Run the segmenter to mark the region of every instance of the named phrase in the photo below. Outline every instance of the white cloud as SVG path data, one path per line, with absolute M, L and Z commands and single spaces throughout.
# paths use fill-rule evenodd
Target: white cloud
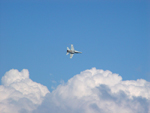
M 26 112 L 39 113 L 150 113 L 150 83 L 143 79 L 123 81 L 121 76 L 118 75 L 107 70 L 106 71 L 97 69 L 93 67 L 92 69 L 84 71 L 68 80 L 68 82 L 61 84 L 50 94 L 46 87 L 29 79 L 29 74 L 28 70 L 23 70 L 20 72 L 17 70 L 11 70 L 5 74 L 2 80 L 3 85 L 0 86 L 0 107 L 0 112 L 5 113 L 9 113 L 12 109 L 15 113 L 19 112 L 22 113 Z M 9 110 L 5 112 L 4 110 Z
M 32 81 L 29 77 L 29 73 L 27 69 L 23 69 L 20 73 L 18 70 L 14 69 L 13 69 L 9 71 L 2 77 L 2 84 L 4 84 L 0 86 L 0 113 L 16 113 L 20 111 L 30 112 L 31 111 L 37 107 L 42 101 L 45 95 L 49 92 L 46 86 L 44 86 L 38 83 Z

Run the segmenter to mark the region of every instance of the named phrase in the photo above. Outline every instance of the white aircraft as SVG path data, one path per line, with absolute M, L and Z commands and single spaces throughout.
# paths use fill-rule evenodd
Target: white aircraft
M 67 54 L 66 54 L 67 56 L 70 52 L 70 60 L 72 58 L 75 53 L 83 53 L 75 50 L 74 49 L 73 44 L 71 44 L 71 51 L 67 46 Z

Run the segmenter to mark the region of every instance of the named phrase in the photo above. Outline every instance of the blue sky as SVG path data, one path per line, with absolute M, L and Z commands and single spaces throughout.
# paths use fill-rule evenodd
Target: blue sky
M 43 2 L 39 1 L 35 2 L 23 1 L 21 2 L 17 1 L 11 2 L 2 0 L 0 8 L 1 13 L 0 20 L 0 79 L 8 71 L 11 69 L 17 69 L 20 71 L 23 69 L 28 69 L 30 73 L 30 77 L 32 80 L 47 86 L 50 91 L 52 86 L 56 87 L 62 79 L 67 83 L 67 80 L 84 70 L 94 67 L 98 69 L 109 70 L 122 76 L 123 80 L 134 80 L 142 78 L 150 82 L 150 37 L 150 20 L 150 2 L 145 0 L 141 1 L 120 1 L 110 2 L 94 1 L 70 2 L 66 1 L 62 2 L 46 1 Z M 83 52 L 81 55 L 75 55 L 71 60 L 66 54 L 66 47 L 70 47 L 70 44 L 73 44 L 75 49 Z M 56 80 L 56 83 L 51 82 Z

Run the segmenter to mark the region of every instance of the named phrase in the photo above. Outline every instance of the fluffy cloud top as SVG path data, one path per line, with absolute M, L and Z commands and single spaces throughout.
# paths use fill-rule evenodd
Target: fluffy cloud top
M 3 85 L 0 86 L 0 107 L 0 113 L 9 113 L 13 111 L 16 113 L 32 112 L 33 113 L 150 113 L 150 83 L 143 79 L 123 81 L 121 76 L 118 75 L 107 70 L 106 71 L 97 69 L 93 67 L 92 69 L 84 71 L 68 80 L 68 83 L 60 84 L 51 94 L 46 87 L 29 79 L 29 71 L 24 69 L 20 72 L 17 70 L 11 70 L 4 75 L 2 79 Z
M 45 95 L 49 92 L 46 86 L 44 86 L 38 83 L 32 81 L 29 77 L 29 73 L 27 69 L 23 69 L 20 73 L 18 70 L 14 69 L 13 69 L 9 71 L 2 77 L 2 84 L 4 84 L 0 86 L 0 113 L 16 113 L 23 110 L 24 111 L 31 111 L 36 108 L 37 105 L 41 104 Z

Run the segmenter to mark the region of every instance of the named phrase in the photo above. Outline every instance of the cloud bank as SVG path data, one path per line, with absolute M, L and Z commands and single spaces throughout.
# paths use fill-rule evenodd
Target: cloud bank
M 20 73 L 18 70 L 14 69 L 13 69 L 9 71 L 2 77 L 2 84 L 4 85 L 0 85 L 0 113 L 29 113 L 33 111 L 33 110 L 37 108 L 37 106 L 41 104 L 46 94 L 49 93 L 47 87 L 40 84 L 32 81 L 29 77 L 29 73 L 27 69 L 23 69 Z
M 106 71 L 99 69 L 93 68 L 89 70 L 86 70 L 80 73 L 69 79 L 67 83 L 60 84 L 57 88 L 50 93 L 47 88 L 47 87 L 33 81 L 29 78 L 29 74 L 28 70 L 24 69 L 20 72 L 17 70 L 13 69 L 7 72 L 2 78 L 2 85 L 0 85 L 0 113 L 58 113 L 150 113 L 150 82 L 142 79 L 134 80 L 129 80 L 123 81 L 121 76 L 112 72 L 107 70 Z

